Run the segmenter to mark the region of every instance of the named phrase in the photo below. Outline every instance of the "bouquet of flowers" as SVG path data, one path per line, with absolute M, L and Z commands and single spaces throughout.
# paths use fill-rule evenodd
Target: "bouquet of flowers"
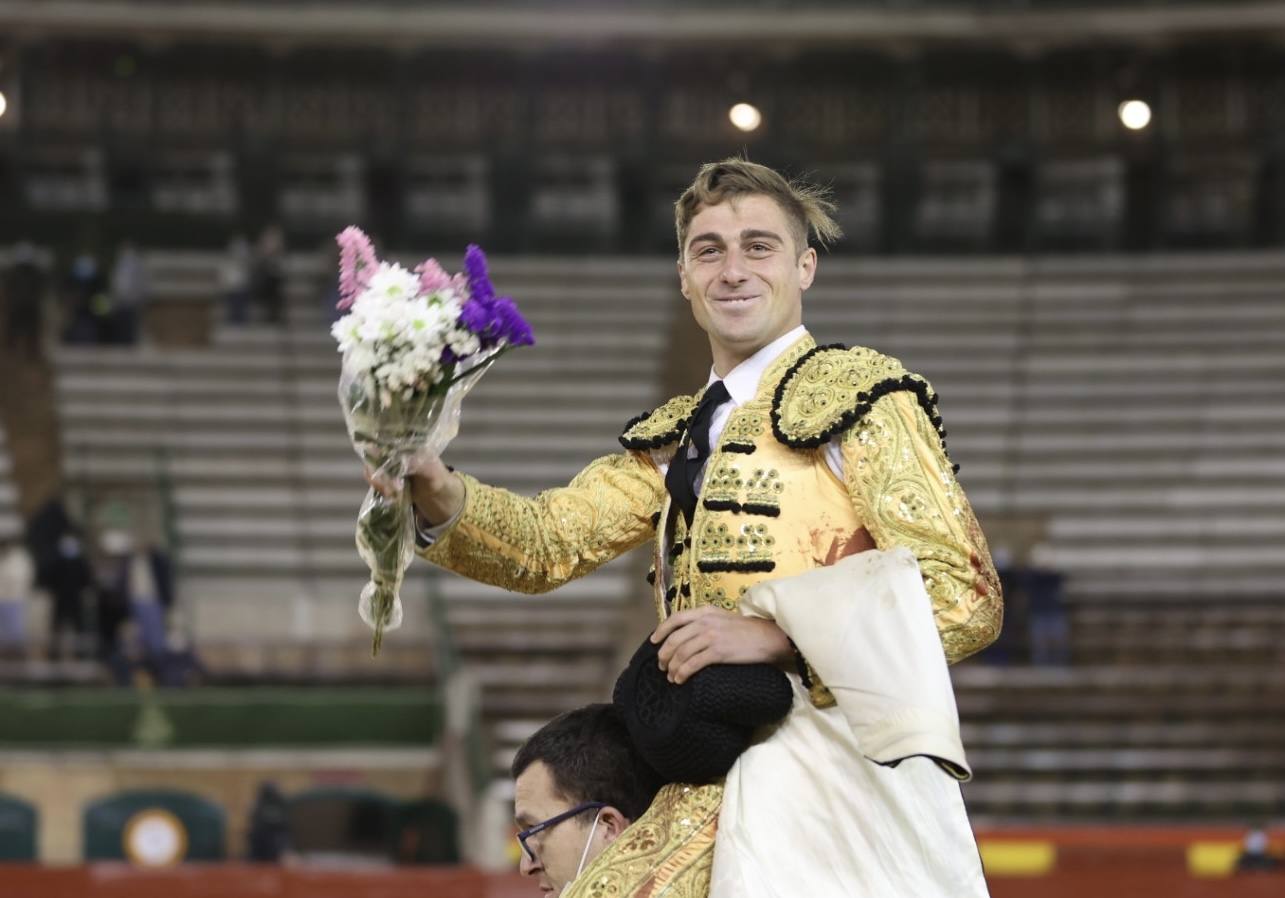
M 353 448 L 378 478 L 401 486 L 413 459 L 422 455 L 439 456 L 457 433 L 462 399 L 496 359 L 511 347 L 534 344 L 531 329 L 510 297 L 496 297 L 481 248 L 469 245 L 462 273 L 450 275 L 432 258 L 410 271 L 394 263 L 378 260 L 368 237 L 359 228 L 349 227 L 336 237 L 340 247 L 340 309 L 348 312 L 331 327 L 343 359 L 338 394 Z M 358 610 L 362 620 L 374 629 L 372 652 L 378 654 L 384 631 L 397 628 L 403 619 L 398 589 L 414 554 L 414 522 L 409 491 L 403 486 L 394 500 L 370 489 L 358 514 L 356 545 L 372 576 L 360 595 Z

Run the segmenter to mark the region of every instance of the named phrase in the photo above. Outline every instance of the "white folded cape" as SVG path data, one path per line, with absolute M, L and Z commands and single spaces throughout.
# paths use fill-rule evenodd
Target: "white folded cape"
M 972 779 L 960 737 L 957 707 L 945 657 L 916 559 L 909 550 L 900 547 L 885 551 L 868 551 L 847 557 L 835 564 L 785 579 L 761 583 L 742 597 L 741 613 L 773 620 L 791 637 L 822 682 L 830 690 L 853 731 L 863 755 L 877 763 L 891 765 L 918 754 L 934 759 L 948 774 L 963 782 Z
M 727 777 L 714 858 L 710 898 L 986 898 L 988 891 L 958 784 L 971 776 L 960 739 L 957 709 L 944 654 L 917 562 L 907 549 L 899 548 L 853 555 L 831 566 L 755 586 L 741 598 L 741 613 L 774 620 L 790 636 L 837 701 L 837 707 L 817 709 L 795 673 L 790 675 L 796 700 L 785 720 L 766 731 L 737 761 Z

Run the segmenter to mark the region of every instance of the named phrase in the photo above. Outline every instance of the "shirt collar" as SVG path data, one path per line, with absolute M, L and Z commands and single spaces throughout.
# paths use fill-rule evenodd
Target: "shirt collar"
M 806 326 L 800 325 L 767 345 L 732 370 L 722 380 L 733 402 L 739 407 L 751 401 L 757 393 L 762 376 L 777 358 L 798 340 L 807 334 Z M 706 386 L 720 379 L 711 367 L 710 376 Z

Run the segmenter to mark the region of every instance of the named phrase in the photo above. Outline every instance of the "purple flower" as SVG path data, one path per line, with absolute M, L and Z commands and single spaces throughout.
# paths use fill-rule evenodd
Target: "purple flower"
M 485 303 L 489 305 L 495 296 L 494 289 L 488 274 L 486 257 L 481 248 L 475 244 L 470 244 L 467 248 L 464 259 L 464 266 L 470 297 Z
M 469 300 L 463 305 L 458 320 L 470 331 L 483 340 L 484 345 L 488 345 L 486 339 L 487 335 L 492 323 L 491 304 L 475 298 Z
M 533 333 L 530 325 L 521 314 L 513 300 L 508 297 L 500 297 L 493 306 L 493 317 L 497 325 L 497 335 L 510 345 L 515 346 L 534 345 Z

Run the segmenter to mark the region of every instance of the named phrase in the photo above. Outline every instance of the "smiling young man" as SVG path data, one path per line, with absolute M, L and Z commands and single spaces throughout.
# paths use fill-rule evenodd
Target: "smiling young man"
M 908 549 L 918 567 L 945 655 L 952 663 L 977 651 L 996 638 L 1002 614 L 998 582 L 983 536 L 947 457 L 935 395 L 926 381 L 873 349 L 818 346 L 802 325 L 803 295 L 816 277 L 818 258 L 808 236 L 823 244 L 839 236 L 824 193 L 748 161 L 732 159 L 706 165 L 675 204 L 680 289 L 709 340 L 712 364 L 708 384 L 698 394 L 678 396 L 628 423 L 620 439 L 625 451 L 590 463 L 569 485 L 527 499 L 450 471 L 436 459 L 425 460 L 410 479 L 423 558 L 474 579 L 522 592 L 546 592 L 650 540 L 660 662 L 674 682 L 683 682 L 707 665 L 770 662 L 789 671 L 802 701 L 826 713 L 825 726 L 834 726 L 835 699 L 781 627 L 771 620 L 737 614 L 742 599 L 759 583 L 785 584 L 869 550 Z M 928 806 L 919 791 L 894 792 L 852 752 L 851 766 L 829 770 L 817 759 L 820 777 L 866 777 L 872 809 L 846 807 L 847 817 L 826 827 L 821 808 L 784 807 L 780 842 L 826 840 L 865 845 L 860 862 L 819 888 L 843 894 L 914 894 L 921 898 L 985 894 L 956 783 L 926 799 L 949 807 L 950 829 L 938 829 L 933 814 L 908 813 L 902 805 Z M 639 824 L 647 839 L 621 838 L 609 845 L 568 895 L 588 895 L 601 879 L 619 895 L 708 895 L 723 787 L 671 784 L 662 788 Z M 794 875 L 788 863 L 755 883 L 763 895 L 789 894 Z M 871 823 L 891 813 L 881 804 L 902 808 L 891 815 L 911 823 L 887 832 Z M 944 838 L 951 850 L 934 857 L 930 846 Z M 962 853 L 964 880 L 948 871 Z

